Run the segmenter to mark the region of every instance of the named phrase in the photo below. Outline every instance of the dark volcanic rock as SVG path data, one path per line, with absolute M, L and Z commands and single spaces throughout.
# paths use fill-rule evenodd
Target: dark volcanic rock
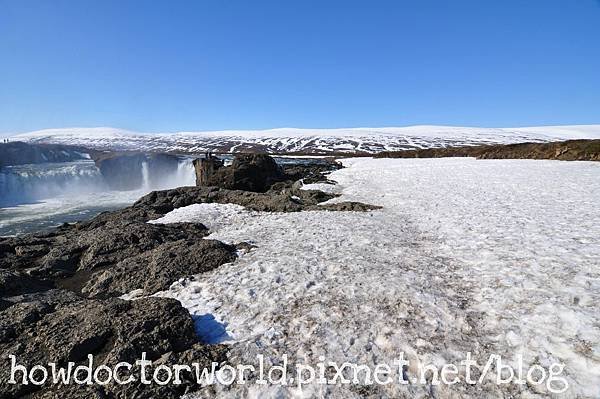
M 199 159 L 194 161 L 197 177 L 197 184 L 201 186 L 211 186 L 233 190 L 241 190 L 255 192 L 264 192 L 268 190 L 273 183 L 288 179 L 282 170 L 273 158 L 265 154 L 241 154 L 235 156 L 231 166 L 225 167 L 220 165 L 217 160 L 209 158 L 205 160 Z
M 326 174 L 338 169 L 343 166 L 335 161 L 321 160 L 304 164 L 290 164 L 279 166 L 271 156 L 264 154 L 240 154 L 235 156 L 231 166 L 223 166 L 223 162 L 219 158 L 211 157 L 193 160 L 196 173 L 196 186 L 215 187 L 232 190 L 239 190 L 255 192 L 267 192 L 274 184 L 287 181 L 292 182 L 301 180 L 305 183 L 327 182 Z
M 142 289 L 146 295 L 166 289 L 173 283 L 173 276 L 180 278 L 186 277 L 211 270 L 221 265 L 235 260 L 235 248 L 215 240 L 180 240 L 163 244 L 154 249 L 126 259 L 107 269 L 102 272 L 93 274 L 81 291 L 87 296 L 115 296 L 124 294 L 136 289 Z
M 74 229 L 76 234 L 71 244 L 73 248 L 71 252 L 76 252 L 80 249 L 82 250 L 78 265 L 78 270 L 91 270 L 96 268 L 115 264 L 123 260 L 151 250 L 162 244 L 189 238 L 198 241 L 208 234 L 206 227 L 198 223 L 181 223 L 165 225 L 144 223 L 135 221 L 131 222 L 127 220 L 114 220 L 96 225 L 94 220 L 88 224 L 76 225 Z
M 301 164 L 284 165 L 283 170 L 288 180 L 296 181 L 301 179 L 305 184 L 309 184 L 327 181 L 326 175 L 331 172 L 342 168 L 343 167 L 340 163 L 332 161 L 324 161 L 324 162 Z
M 215 175 L 218 170 L 224 167 L 224 162 L 220 159 L 209 154 L 204 158 L 200 158 L 193 160 L 193 165 L 195 170 L 196 182 L 196 186 L 213 186 L 222 184 L 222 177 L 220 176 L 216 177 Z
M 251 210 L 271 212 L 298 212 L 304 210 L 337 210 L 364 211 L 381 208 L 376 206 L 353 202 L 344 202 L 328 205 L 319 205 L 320 203 L 338 197 L 334 194 L 330 194 L 317 190 L 301 190 L 294 183 L 275 183 L 267 193 L 258 193 L 246 191 L 221 189 L 216 187 L 182 187 L 176 189 L 152 192 L 135 203 L 132 208 L 144 209 L 145 213 L 150 214 L 158 212 L 168 212 L 177 208 L 198 203 L 231 203 L 241 205 Z
M 273 183 L 287 179 L 282 169 L 277 164 L 273 158 L 265 154 L 243 154 L 235 157 L 231 166 L 232 186 L 227 188 L 257 192 L 264 192 L 268 190 Z
M 156 212 L 160 211 L 165 213 L 177 208 L 198 203 L 231 203 L 244 206 L 249 209 L 259 211 L 280 212 L 301 211 L 303 206 L 291 199 L 291 195 L 287 193 L 259 193 L 246 191 L 236 190 L 221 189 L 217 187 L 181 187 L 172 190 L 156 191 L 149 194 L 143 197 L 134 204 L 133 208 L 143 209 L 148 213 Z
M 109 294 L 122 294 L 134 289 L 143 288 L 148 295 L 166 288 L 176 280 L 203 271 L 209 270 L 223 263 L 231 262 L 235 257 L 235 248 L 215 241 L 207 241 L 202 238 L 208 234 L 207 229 L 200 223 L 183 223 L 164 225 L 147 223 L 141 220 L 129 220 L 118 212 L 104 214 L 90 221 L 62 228 L 43 235 L 18 237 L 0 240 L 4 253 L 0 252 L 0 287 L 6 286 L 5 291 L 13 295 L 47 289 L 57 285 L 78 292 L 87 284 L 86 292 L 98 296 L 105 296 Z
M 53 285 L 51 281 L 35 278 L 17 270 L 12 270 L 0 269 L 0 293 L 4 296 L 10 296 L 46 290 L 52 287 Z
M 6 309 L 11 306 L 12 306 L 13 303 L 12 302 L 1 299 L 0 300 L 0 311 L 2 311 Z
M 381 206 L 366 204 L 359 202 L 355 202 L 350 201 L 346 202 L 343 202 L 321 205 L 312 209 L 318 210 L 337 211 L 344 211 L 365 212 L 367 211 L 381 209 Z
M 165 298 L 147 298 L 134 301 L 125 301 L 115 298 L 104 300 L 75 299 L 68 303 L 54 303 L 43 295 L 39 295 L 35 300 L 18 304 L 0 313 L 0 331 L 10 326 L 15 329 L 12 340 L 0 343 L 0 351 L 4 354 L 11 354 L 17 356 L 17 363 L 29 368 L 36 364 L 46 365 L 50 362 L 56 362 L 59 367 L 71 361 L 79 365 L 86 364 L 88 354 L 94 355 L 94 366 L 104 364 L 113 367 L 120 362 L 134 363 L 145 351 L 148 359 L 158 364 L 173 364 L 186 358 L 208 365 L 212 361 L 223 361 L 223 349 L 218 347 L 208 351 L 198 346 L 192 319 L 178 301 Z M 113 385 L 86 387 L 100 392 L 102 397 L 129 397 L 127 393 L 140 397 L 178 397 L 190 388 L 199 389 L 189 378 L 181 385 L 171 385 L 165 388 L 155 384 L 145 386 L 138 382 L 126 385 Z M 85 398 L 92 391 L 86 391 L 83 386 L 75 385 L 78 389 L 72 389 L 68 386 L 57 386 L 47 385 L 40 387 L 19 384 L 7 385 L 10 360 L 3 356 L 0 360 L 1 389 L 4 397 L 11 398 L 38 390 L 37 397 L 70 397 Z

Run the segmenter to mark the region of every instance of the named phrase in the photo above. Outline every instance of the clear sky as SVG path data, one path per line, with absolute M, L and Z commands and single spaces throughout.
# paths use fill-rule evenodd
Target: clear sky
M 600 2 L 595 0 L 491 0 L 331 1 L 325 0 L 281 1 L 175 0 L 171 1 L 85 0 L 0 0 L 0 132 L 18 132 L 55 127 L 113 126 L 141 131 L 167 131 L 286 127 L 342 127 L 435 124 L 483 126 L 507 126 L 600 123 Z

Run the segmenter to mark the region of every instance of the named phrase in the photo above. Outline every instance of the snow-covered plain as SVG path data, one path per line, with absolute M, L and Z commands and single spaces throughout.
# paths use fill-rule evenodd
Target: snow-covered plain
M 355 200 L 384 206 L 382 210 L 363 213 L 318 211 L 286 214 L 253 213 L 236 206 L 209 204 L 180 208 L 157 222 L 196 221 L 207 223 L 213 231 L 210 237 L 233 243 L 247 241 L 258 246 L 234 262 L 191 280 L 180 281 L 159 295 L 177 297 L 200 321 L 214 318 L 217 326 L 223 325 L 222 338 L 231 345 L 231 362 L 255 365 L 257 353 L 275 361 L 287 353 L 291 363 L 317 364 L 321 355 L 328 361 L 364 364 L 390 363 L 403 351 L 412 363 L 407 375 L 416 375 L 418 362 L 429 364 L 459 363 L 469 351 L 482 363 L 493 353 L 515 362 L 520 353 L 526 365 L 563 362 L 570 389 L 558 397 L 573 398 L 600 398 L 600 240 L 600 164 L 587 162 L 451 159 L 362 159 L 343 160 L 347 168 L 332 173 L 342 200 Z M 375 385 L 359 387 L 352 385 L 309 385 L 302 392 L 305 397 L 439 397 L 493 397 L 548 398 L 545 385 L 497 385 L 487 378 L 482 385 Z M 221 397 L 286 397 L 301 394 L 291 388 L 250 384 L 216 388 Z
M 74 145 L 106 150 L 160 151 L 164 152 L 197 153 L 208 151 L 227 153 L 249 151 L 263 151 L 271 153 L 370 153 L 412 149 L 470 145 L 519 143 L 524 142 L 543 142 L 559 140 L 591 138 L 600 138 L 600 125 L 545 126 L 539 127 L 494 128 L 417 125 L 419 126 L 371 128 L 307 129 L 285 128 L 262 130 L 238 130 L 161 133 L 150 134 L 106 127 L 92 128 L 78 128 L 48 129 L 15 135 L 11 139 L 36 143 L 48 143 Z

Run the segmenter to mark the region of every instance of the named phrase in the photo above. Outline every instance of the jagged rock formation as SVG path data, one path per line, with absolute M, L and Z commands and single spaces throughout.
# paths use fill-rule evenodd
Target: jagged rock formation
M 32 285 L 49 287 L 60 286 L 85 295 L 103 297 L 124 294 L 135 289 L 144 289 L 147 295 L 166 288 L 177 279 L 210 269 L 235 259 L 235 249 L 216 241 L 203 239 L 209 232 L 202 224 L 188 223 L 168 225 L 148 224 L 143 218 L 123 217 L 122 212 L 104 214 L 88 222 L 69 225 L 47 233 L 8 238 L 0 240 L 0 268 L 4 273 L 0 281 L 2 292 L 18 295 L 30 290 Z M 190 252 L 193 248 L 196 259 L 190 259 Z M 186 261 L 187 267 L 181 265 Z
M 193 165 L 195 170 L 196 180 L 196 186 L 211 186 L 213 182 L 214 177 L 216 173 L 220 168 L 224 167 L 224 163 L 221 159 L 208 155 L 204 158 L 198 158 L 193 161 Z
M 530 143 L 499 145 L 494 145 L 467 147 L 459 147 L 426 149 L 410 151 L 382 152 L 374 156 L 380 158 L 427 158 L 450 157 L 475 157 L 479 159 L 542 159 L 575 161 L 573 160 L 586 161 L 600 161 L 600 140 L 569 140 L 569 141 L 545 143 Z
M 339 163 L 332 161 L 323 161 L 300 165 L 293 164 L 281 166 L 271 157 L 265 154 L 241 154 L 235 156 L 231 165 L 226 167 L 220 159 L 210 155 L 205 158 L 197 159 L 193 162 L 196 174 L 196 185 L 200 187 L 215 187 L 232 190 L 242 190 L 254 192 L 266 192 L 277 182 L 302 180 L 306 183 L 312 183 L 326 181 L 325 174 L 342 167 Z
M 152 298 L 135 301 L 123 301 L 115 297 L 137 289 L 148 295 L 167 288 L 177 279 L 210 270 L 236 258 L 235 247 L 213 240 L 204 240 L 209 231 L 201 224 L 188 223 L 169 225 L 148 224 L 143 216 L 116 212 L 103 214 L 88 222 L 64 226 L 48 233 L 0 240 L 0 352 L 17 355 L 20 363 L 31 366 L 53 362 L 63 365 L 69 360 L 83 365 L 87 353 L 94 354 L 99 364 L 114 365 L 120 361 L 134 362 L 146 351 L 150 360 L 176 363 L 182 356 L 206 363 L 221 361 L 224 353 L 219 347 L 207 348 L 197 342 L 193 321 L 187 311 L 176 301 L 163 298 Z M 133 394 L 151 397 L 178 397 L 191 388 L 200 389 L 191 379 L 180 386 L 171 385 L 164 387 L 154 384 L 146 386 L 141 384 L 97 386 L 81 388 L 45 386 L 38 397 L 52 397 L 55 388 L 59 397 L 83 398 L 93 394 L 102 397 L 127 397 Z M 16 397 L 41 388 L 31 385 L 7 385 L 10 364 L 4 356 L 0 361 L 0 389 L 6 397 Z
M 283 171 L 273 158 L 265 154 L 241 154 L 234 157 L 231 167 L 224 167 L 221 161 L 213 157 L 209 157 L 205 159 L 198 159 L 194 161 L 194 166 L 196 170 L 197 182 L 197 186 L 213 186 L 227 189 L 257 192 L 266 192 L 274 183 L 288 179 Z
M 319 162 L 312 162 L 304 164 L 289 164 L 282 167 L 288 181 L 296 181 L 301 180 L 304 184 L 309 184 L 321 182 L 328 183 L 326 175 L 333 171 L 343 168 L 342 164 L 332 159 L 324 159 Z

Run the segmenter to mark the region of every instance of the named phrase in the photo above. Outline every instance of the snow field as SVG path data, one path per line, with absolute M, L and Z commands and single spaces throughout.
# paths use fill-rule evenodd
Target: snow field
M 392 362 L 402 351 L 412 363 L 408 373 L 415 374 L 418 362 L 430 364 L 459 363 L 468 351 L 483 362 L 493 353 L 514 362 L 519 354 L 527 365 L 563 362 L 570 389 L 559 397 L 598 397 L 600 393 L 600 310 L 596 305 L 600 300 L 600 169 L 599 163 L 518 160 L 430 159 L 361 159 L 343 160 L 347 168 L 331 173 L 343 200 L 355 200 L 384 206 L 383 210 L 361 213 L 346 212 L 254 213 L 233 205 L 202 204 L 176 210 L 156 222 L 200 221 L 213 229 L 210 237 L 232 243 L 247 241 L 258 247 L 231 263 L 191 280 L 176 283 L 160 295 L 176 297 L 197 317 L 214 318 L 224 329 L 220 337 L 231 346 L 231 362 L 253 364 L 258 353 L 275 361 L 287 353 L 291 363 L 315 364 L 320 356 L 332 361 L 372 365 Z M 249 385 L 216 388 L 218 396 L 293 397 L 363 397 L 367 395 L 399 397 L 548 397 L 544 386 L 494 384 L 489 378 L 479 385 L 403 385 L 369 386 L 309 385 L 300 393 L 292 388 Z

